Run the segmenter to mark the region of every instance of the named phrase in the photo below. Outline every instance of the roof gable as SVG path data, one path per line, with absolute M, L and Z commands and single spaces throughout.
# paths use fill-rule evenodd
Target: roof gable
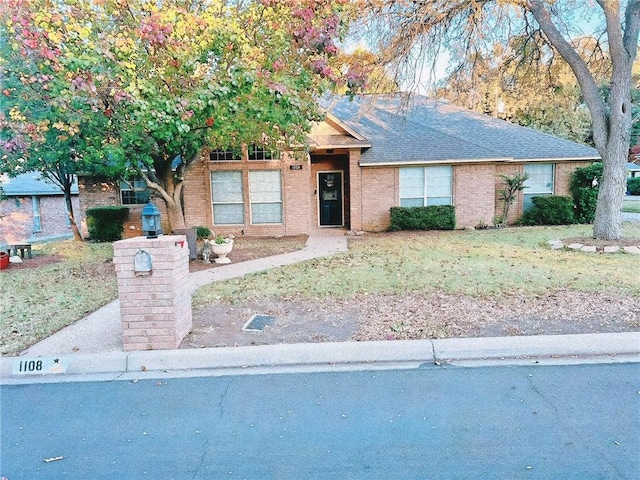
M 308 136 L 310 142 L 313 148 L 319 149 L 352 147 L 361 148 L 369 148 L 371 145 L 367 139 L 331 113 L 327 112 L 324 121 L 316 123 L 312 128 Z

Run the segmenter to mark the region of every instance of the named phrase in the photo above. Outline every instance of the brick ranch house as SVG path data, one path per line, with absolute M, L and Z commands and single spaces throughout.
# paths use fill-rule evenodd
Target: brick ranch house
M 10 178 L 5 174 L 0 176 L 0 183 L 5 197 L 0 202 L 0 244 L 34 243 L 73 237 L 64 199 L 63 191 L 56 185 L 43 179 L 38 172 L 29 172 Z M 72 203 L 76 217 L 80 222 L 81 210 L 78 194 L 78 186 L 76 181 L 72 186 Z
M 188 226 L 207 226 L 217 234 L 278 236 L 306 234 L 317 228 L 336 227 L 367 231 L 382 231 L 389 227 L 391 206 L 455 205 L 457 228 L 490 224 L 502 208 L 497 191 L 503 187 L 500 176 L 528 172 L 527 188 L 511 208 L 509 222 L 516 221 L 535 195 L 567 195 L 570 175 L 576 168 L 589 165 L 600 157 L 595 149 L 421 96 L 370 95 L 353 98 L 333 97 L 325 102 L 326 120 L 315 125 L 309 135 L 309 151 L 268 152 L 258 147 L 250 147 L 239 154 L 232 151 L 205 150 L 186 175 L 184 189 L 184 213 Z M 88 189 L 81 186 L 81 199 Z

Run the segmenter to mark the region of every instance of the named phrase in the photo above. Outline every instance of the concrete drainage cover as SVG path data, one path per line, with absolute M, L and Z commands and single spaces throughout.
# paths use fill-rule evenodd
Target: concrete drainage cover
M 257 332 L 261 332 L 266 325 L 272 325 L 275 321 L 275 317 L 268 315 L 260 314 L 256 314 L 251 317 L 245 324 L 242 328 L 243 331 Z

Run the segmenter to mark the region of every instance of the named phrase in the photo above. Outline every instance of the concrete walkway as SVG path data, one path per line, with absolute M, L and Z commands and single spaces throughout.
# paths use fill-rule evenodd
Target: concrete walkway
M 80 353 L 123 352 L 120 323 L 120 307 L 119 300 L 115 300 L 86 317 L 38 343 L 21 353 L 21 355 L 36 356 L 58 355 Z M 191 274 L 189 278 L 190 285 L 189 292 L 193 293 L 199 288 L 210 283 L 243 276 L 250 273 L 260 272 L 274 268 L 347 251 L 347 241 L 344 229 L 317 229 L 310 235 L 304 248 L 294 252 L 216 267 Z

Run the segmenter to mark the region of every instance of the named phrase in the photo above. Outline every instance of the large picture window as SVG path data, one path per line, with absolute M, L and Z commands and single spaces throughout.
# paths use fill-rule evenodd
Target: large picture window
M 525 188 L 523 194 L 523 210 L 526 211 L 533 205 L 532 198 L 537 196 L 552 195 L 554 192 L 554 164 L 529 164 L 524 166 L 524 172 L 530 176 L 524 183 Z
M 433 167 L 410 167 L 400 168 L 400 206 L 404 207 L 408 207 L 440 205 L 452 205 L 452 176 L 453 170 L 451 166 L 435 166 Z
M 213 221 L 214 225 L 244 224 L 244 209 L 242 179 L 242 171 L 217 171 L 211 173 L 211 179 L 213 210 Z
M 268 171 L 249 171 L 249 191 L 251 210 L 251 224 L 273 224 L 282 223 L 282 204 L 281 181 L 281 175 L 279 170 L 272 170 Z

